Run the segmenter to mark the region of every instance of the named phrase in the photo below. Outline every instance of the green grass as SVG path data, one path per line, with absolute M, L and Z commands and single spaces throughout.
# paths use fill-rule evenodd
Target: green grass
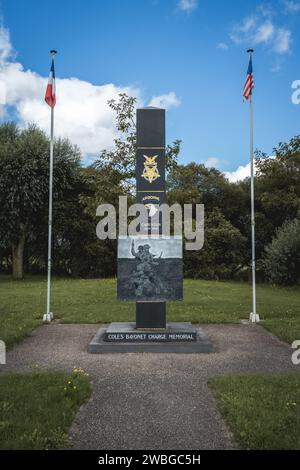
M 52 286 L 52 308 L 55 318 L 67 323 L 79 322 L 88 323 L 104 323 L 114 321 L 133 321 L 135 317 L 135 305 L 131 302 L 117 302 L 116 297 L 116 279 L 54 279 Z M 168 320 L 173 321 L 191 321 L 195 323 L 236 323 L 242 318 L 248 318 L 251 307 L 251 286 L 246 283 L 193 280 L 184 280 L 184 302 L 168 302 Z M 42 315 L 45 311 L 46 291 L 46 280 L 39 277 L 30 277 L 22 281 L 13 281 L 10 277 L 0 276 L 0 339 L 6 341 L 8 347 L 24 337 L 36 326 L 41 323 Z M 300 288 L 277 288 L 265 285 L 259 285 L 257 289 L 258 311 L 265 322 L 266 327 L 288 342 L 300 338 Z
M 219 408 L 233 434 L 236 441 L 241 448 L 246 449 L 300 449 L 300 374 L 281 375 L 227 376 L 210 379 L 209 384 L 214 391 L 216 395 Z
M 295 340 L 300 339 L 300 316 L 299 312 L 294 316 L 279 317 L 275 317 L 272 319 L 267 319 L 263 324 L 263 326 L 277 336 L 282 340 L 290 344 Z
M 56 372 L 36 372 L 28 374 L 6 374 L 0 375 L 0 449 L 59 449 L 70 445 L 68 438 L 68 432 L 76 412 L 81 404 L 90 397 L 91 389 L 89 380 L 83 371 L 77 369 L 71 374 Z

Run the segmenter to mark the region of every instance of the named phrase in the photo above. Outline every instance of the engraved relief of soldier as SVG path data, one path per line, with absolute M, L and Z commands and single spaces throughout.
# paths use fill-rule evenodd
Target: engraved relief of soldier
M 171 293 L 171 289 L 167 287 L 160 277 L 158 271 L 159 264 L 162 253 L 162 251 L 158 257 L 150 252 L 150 244 L 139 245 L 137 251 L 134 249 L 134 241 L 132 241 L 131 249 L 131 253 L 134 257 L 136 261 L 136 268 L 131 280 L 131 283 L 134 287 L 137 298 L 142 297 L 150 297 L 154 295 L 169 294 Z

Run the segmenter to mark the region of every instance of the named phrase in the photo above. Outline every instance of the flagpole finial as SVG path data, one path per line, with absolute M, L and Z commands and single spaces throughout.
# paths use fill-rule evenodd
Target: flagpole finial
M 247 53 L 251 55 L 254 51 L 252 48 L 249 48 L 247 51 Z
M 50 49 L 50 53 L 53 57 L 54 56 L 57 54 L 57 50 L 52 49 L 51 51 Z

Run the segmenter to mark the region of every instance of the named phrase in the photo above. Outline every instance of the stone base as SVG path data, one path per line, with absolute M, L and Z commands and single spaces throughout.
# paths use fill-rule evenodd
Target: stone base
M 166 329 L 166 302 L 136 302 L 136 329 L 150 329 L 155 327 Z
M 88 347 L 89 353 L 113 353 L 136 352 L 171 353 L 208 353 L 213 351 L 212 343 L 201 328 L 195 329 L 190 322 L 184 322 L 180 323 L 167 323 L 166 329 L 155 330 L 137 329 L 135 323 L 113 323 L 106 327 L 100 327 Z

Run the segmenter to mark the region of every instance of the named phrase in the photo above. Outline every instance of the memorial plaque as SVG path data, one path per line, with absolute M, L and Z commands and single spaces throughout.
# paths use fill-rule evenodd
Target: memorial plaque
M 149 342 L 153 343 L 174 342 L 190 342 L 197 341 L 198 333 L 196 329 L 192 327 L 191 322 L 184 322 L 182 323 L 168 323 L 166 329 L 163 331 L 151 331 L 135 330 L 135 323 L 112 323 L 107 329 L 104 336 L 105 341 L 112 342 Z
M 142 235 L 133 237 L 119 238 L 118 249 L 118 300 L 131 300 L 148 302 L 155 301 L 182 300 L 182 278 L 183 274 L 182 257 L 182 237 L 166 237 L 162 236 L 152 237 Z

